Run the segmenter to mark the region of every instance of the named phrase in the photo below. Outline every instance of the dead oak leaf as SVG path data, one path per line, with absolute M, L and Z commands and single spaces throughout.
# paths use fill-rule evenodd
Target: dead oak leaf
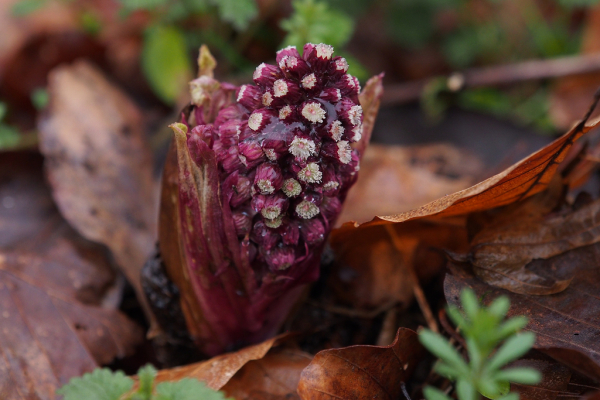
M 84 62 L 79 62 L 71 66 L 61 66 L 52 71 L 49 77 L 49 91 L 50 101 L 48 111 L 39 124 L 40 148 L 46 159 L 46 170 L 56 203 L 65 219 L 87 239 L 104 244 L 111 250 L 118 264 L 136 291 L 139 300 L 145 308 L 147 316 L 151 315 L 141 288 L 140 273 L 144 263 L 152 251 L 156 238 L 156 224 L 158 192 L 156 183 L 152 177 L 152 161 L 143 136 L 143 122 L 141 114 L 135 105 L 117 88 L 108 81 L 99 70 Z
M 383 347 L 360 345 L 337 349 L 325 350 L 318 353 L 310 364 L 302 373 L 298 388 L 298 393 L 303 400 L 311 400 L 336 398 L 348 400 L 356 399 L 375 398 L 394 400 L 402 397 L 401 384 L 409 379 L 421 357 L 423 349 L 418 341 L 417 333 L 405 328 L 400 328 L 392 345 Z
M 444 288 L 447 301 L 452 304 L 457 304 L 460 291 L 466 287 L 472 288 L 486 303 L 501 295 L 507 295 L 511 301 L 509 316 L 524 315 L 530 319 L 526 329 L 536 333 L 535 348 L 547 354 L 570 368 L 596 380 L 600 380 L 600 305 L 600 267 L 600 244 L 596 243 L 560 254 L 548 259 L 535 260 L 527 267 L 539 275 L 552 274 L 554 279 L 561 280 L 572 277 L 571 284 L 562 292 L 545 296 L 530 295 L 513 293 L 487 284 L 467 273 L 463 267 L 452 267 L 453 274 L 446 275 Z

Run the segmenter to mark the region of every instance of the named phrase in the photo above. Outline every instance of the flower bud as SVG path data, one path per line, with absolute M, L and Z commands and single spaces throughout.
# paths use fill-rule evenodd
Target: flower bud
M 266 194 L 271 194 L 280 189 L 283 182 L 283 176 L 280 167 L 276 164 L 266 162 L 259 165 L 256 170 L 256 174 L 254 178 L 254 184 L 255 188 L 259 193 Z
M 273 91 L 272 89 L 265 90 L 261 97 L 261 102 L 263 106 L 268 107 L 272 106 L 274 98 Z
M 317 155 L 316 147 L 314 141 L 306 137 L 296 136 L 291 143 L 288 150 L 294 156 L 299 159 L 304 160 L 308 159 L 311 156 Z
M 281 271 L 287 269 L 294 264 L 295 258 L 295 251 L 293 247 L 286 246 L 282 247 L 279 247 L 269 250 L 264 256 L 267 263 L 272 271 Z
M 330 142 L 324 143 L 321 149 L 321 153 L 328 157 L 337 161 L 342 164 L 347 164 L 351 162 L 352 156 L 352 149 L 347 141 L 342 140 L 336 143 Z
M 241 122 L 236 120 L 229 120 L 221 125 L 219 128 L 219 138 L 224 146 L 232 146 L 237 145 L 241 131 Z
M 322 215 L 326 218 L 329 223 L 333 223 L 339 214 L 341 210 L 342 205 L 340 200 L 336 197 L 324 197 L 322 202 L 320 206 L 320 211 Z
M 299 241 L 300 236 L 299 223 L 295 220 L 288 220 L 280 230 L 280 234 L 282 239 L 282 242 L 287 245 L 297 245 Z
M 250 110 L 253 110 L 261 106 L 261 97 L 262 93 L 258 87 L 253 85 L 243 85 L 238 89 L 236 97 L 237 102 Z
M 260 211 L 263 217 L 270 220 L 273 220 L 281 216 L 282 213 L 286 211 L 289 204 L 287 197 L 280 193 L 273 195 L 265 196 L 262 209 Z
M 310 219 L 316 216 L 320 213 L 319 207 L 311 201 L 303 200 L 295 206 L 295 211 L 298 216 L 303 219 Z
M 281 120 L 288 123 L 293 121 L 297 118 L 296 114 L 296 110 L 295 106 L 289 105 L 284 105 L 279 111 L 278 117 Z
M 320 93 L 319 97 L 323 100 L 333 103 L 340 101 L 342 97 L 341 92 L 339 89 L 335 88 L 326 88 Z
M 273 65 L 262 63 L 257 67 L 252 76 L 257 85 L 260 85 L 264 87 L 269 87 L 273 85 L 273 82 L 282 77 L 279 68 Z
M 288 148 L 285 139 L 265 139 L 262 143 L 262 149 L 267 159 L 271 161 L 277 161 L 281 156 L 287 152 Z
M 234 212 L 232 215 L 233 222 L 238 236 L 243 237 L 250 233 L 252 226 L 252 220 L 248 214 L 244 212 Z
M 335 108 L 338 113 L 339 118 L 346 124 L 352 127 L 358 126 L 362 124 L 362 107 L 356 104 L 350 100 L 345 98 L 337 104 Z
M 274 82 L 272 90 L 274 98 L 279 99 L 286 102 L 291 103 L 297 102 L 303 96 L 298 85 L 290 80 L 283 79 L 279 79 Z
M 239 121 L 247 118 L 247 113 L 245 109 L 240 104 L 236 104 L 225 108 L 220 111 L 219 112 L 216 119 L 215 118 L 214 126 L 217 127 L 221 126 L 224 123 L 228 121 L 233 120 Z
M 323 86 L 321 81 L 318 76 L 316 76 L 314 72 L 310 72 L 302 77 L 300 83 L 302 88 L 309 93 L 313 94 L 319 92 Z
M 348 69 L 348 64 L 345 58 L 341 57 L 334 57 L 332 61 L 329 65 L 329 73 L 333 78 L 340 77 L 344 76 L 346 73 Z
M 349 96 L 353 101 L 358 102 L 357 97 L 360 92 L 360 85 L 357 79 L 353 76 L 349 74 L 344 74 L 340 79 L 335 86 L 340 90 L 343 96 Z
M 274 230 L 267 227 L 264 221 L 260 220 L 253 225 L 250 239 L 266 250 L 268 250 L 275 246 L 279 242 L 281 237 Z
M 317 218 L 312 219 L 308 219 L 302 222 L 300 228 L 301 234 L 307 244 L 311 245 L 319 243 L 323 241 L 325 236 L 325 229 L 323 223 Z
M 213 150 L 215 151 L 217 160 L 218 160 L 224 170 L 229 173 L 242 169 L 243 165 L 240 158 L 237 146 L 224 147 L 223 143 L 219 141 L 214 143 Z
M 265 160 L 265 157 L 261 145 L 257 141 L 253 140 L 246 140 L 239 144 L 239 148 L 240 158 L 242 162 L 245 166 L 249 168 L 253 168 Z
M 340 183 L 334 168 L 329 166 L 323 170 L 323 175 L 321 189 L 324 195 L 329 196 L 335 196 L 339 193 Z
M 333 54 L 333 47 L 329 45 L 321 43 L 316 45 L 309 43 L 304 46 L 303 58 L 310 64 L 313 69 L 319 72 L 323 72 L 327 70 L 329 66 L 329 63 L 332 58 Z
M 289 56 L 292 57 L 301 58 L 300 54 L 295 46 L 289 46 L 287 47 L 282 49 L 276 52 L 276 62 L 279 64 L 281 60 L 285 57 Z
M 301 107 L 301 115 L 310 123 L 316 124 L 319 123 L 319 124 L 324 122 L 326 118 L 326 112 L 323 106 L 320 102 L 313 100 L 309 100 L 311 101 L 304 102 Z
M 188 140 L 201 140 L 205 142 L 211 149 L 214 142 L 215 137 L 215 133 L 212 125 L 198 125 L 192 129 L 190 133 L 190 136 Z
M 343 123 L 339 120 L 335 120 L 328 122 L 324 129 L 320 131 L 320 134 L 325 137 L 329 138 L 337 142 L 341 140 L 344 136 L 345 128 Z
M 294 178 L 290 178 L 283 181 L 282 190 L 285 194 L 287 196 L 291 198 L 298 196 L 302 191 L 302 187 L 300 183 L 295 179 Z
M 259 132 L 263 130 L 267 124 L 271 123 L 275 119 L 279 117 L 276 112 L 272 110 L 263 108 L 257 110 L 253 111 L 248 120 L 248 126 L 255 132 Z
M 318 164 L 314 162 L 309 162 L 305 167 L 298 171 L 297 176 L 300 181 L 307 183 L 321 183 L 322 173 L 319 168 Z
M 230 206 L 235 209 L 246 202 L 251 199 L 251 188 L 252 184 L 249 178 L 243 175 L 240 175 L 237 170 L 231 174 L 231 180 L 227 180 L 226 182 L 231 182 L 231 188 L 224 188 L 224 190 L 231 190 L 232 195 L 230 201 Z
M 308 64 L 299 56 L 288 55 L 290 56 L 284 56 L 278 63 L 280 69 L 287 77 L 292 78 L 298 79 L 302 77 L 310 72 L 310 68 Z

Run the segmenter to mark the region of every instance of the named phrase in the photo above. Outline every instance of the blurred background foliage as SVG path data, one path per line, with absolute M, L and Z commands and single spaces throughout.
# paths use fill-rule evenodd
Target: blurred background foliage
M 256 63 L 272 59 L 276 50 L 288 45 L 302 46 L 306 42 L 329 43 L 350 62 L 351 72 L 363 82 L 373 73 L 386 72 L 386 84 L 432 78 L 431 85 L 423 92 L 421 104 L 434 122 L 450 105 L 484 112 L 537 128 L 542 132 L 557 132 L 549 114 L 550 82 L 534 82 L 507 88 L 478 88 L 447 94 L 433 78 L 469 68 L 512 63 L 522 60 L 550 58 L 580 53 L 586 15 L 600 0 L 294 0 L 288 1 L 266 0 L 111 0 L 117 3 L 117 21 L 141 20 L 140 69 L 156 98 L 166 106 L 179 106 L 185 99 L 187 82 L 195 73 L 195 57 L 200 44 L 207 43 L 219 61 L 218 77 L 235 82 L 247 81 Z M 12 6 L 12 18 L 26 18 L 56 1 L 77 8 L 80 28 L 90 37 L 100 37 L 111 27 L 95 8 L 77 0 L 22 0 Z M 0 121 L 0 146 L 15 145 L 14 128 Z M 30 103 L 38 109 L 44 107 L 44 89 L 36 88 L 30 94 Z M 1 116 L 7 113 L 4 103 Z

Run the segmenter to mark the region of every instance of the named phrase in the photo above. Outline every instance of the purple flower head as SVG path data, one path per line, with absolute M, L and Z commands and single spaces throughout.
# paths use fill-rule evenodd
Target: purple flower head
M 193 292 L 202 318 L 186 314 L 187 325 L 211 323 L 207 328 L 190 328 L 200 347 L 212 355 L 238 343 L 259 341 L 276 332 L 300 291 L 293 289 L 317 278 L 321 252 L 326 238 L 340 212 L 345 195 L 357 178 L 362 131 L 363 111 L 358 101 L 360 86 L 357 79 L 347 73 L 348 65 L 344 58 L 334 56 L 332 47 L 326 44 L 306 44 L 301 55 L 294 46 L 277 51 L 276 65 L 260 64 L 253 74 L 254 84 L 243 85 L 236 90 L 229 85 L 221 84 L 219 104 L 211 118 L 192 117 L 209 115 L 203 107 L 213 106 L 207 101 L 194 105 L 186 122 L 189 133 L 176 132 L 179 179 L 179 222 L 182 245 L 187 266 Z

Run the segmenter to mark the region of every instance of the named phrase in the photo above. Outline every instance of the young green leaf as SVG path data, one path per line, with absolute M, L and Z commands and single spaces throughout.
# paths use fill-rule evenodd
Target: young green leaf
M 154 381 L 157 371 L 151 364 L 147 364 L 147 365 L 139 369 L 138 373 L 139 383 L 139 388 L 137 392 L 138 397 L 142 400 L 150 400 L 151 398 L 154 385 Z
M 216 391 L 207 387 L 204 383 L 198 380 L 189 378 L 185 378 L 176 382 L 165 382 L 161 383 L 156 386 L 156 395 L 154 400 L 195 400 L 199 399 L 206 400 L 225 400 L 224 394 L 220 391 Z
M 474 292 L 469 289 L 464 289 L 461 294 L 461 301 L 465 312 L 469 319 L 473 322 L 476 318 L 480 308 L 478 300 Z
M 130 390 L 133 385 L 133 380 L 120 371 L 114 372 L 107 368 L 97 369 L 90 373 L 86 373 L 82 377 L 72 378 L 68 384 L 57 390 L 56 394 L 64 396 L 64 400 L 79 400 L 83 399 L 90 400 L 119 400 L 121 396 Z
M 510 306 L 510 302 L 507 296 L 502 296 L 497 298 L 491 303 L 487 309 L 488 311 L 499 319 L 503 319 L 508 311 Z
M 524 355 L 533 345 L 535 341 L 535 335 L 531 332 L 526 332 L 509 338 L 500 348 L 492 358 L 487 365 L 488 370 L 493 370 L 498 369 L 510 362 Z
M 510 390 L 510 386 L 509 382 L 505 381 L 499 381 L 495 380 L 488 376 L 484 375 L 478 380 L 477 384 L 478 384 L 477 388 L 480 393 L 486 397 L 490 399 L 495 400 L 507 394 Z
M 424 329 L 419 333 L 419 340 L 429 351 L 443 360 L 451 366 L 457 369 L 459 373 L 468 373 L 468 366 L 458 352 L 449 344 L 445 338 L 438 334 L 428 330 Z
M 517 316 L 508 320 L 500 326 L 497 332 L 497 336 L 499 340 L 503 339 L 517 332 L 526 326 L 527 326 L 528 321 L 527 317 L 523 316 Z
M 460 400 L 477 400 L 478 396 L 476 388 L 469 381 L 462 379 L 458 380 L 456 388 L 457 390 L 458 396 Z
M 423 393 L 426 399 L 431 400 L 450 400 L 452 399 L 448 396 L 442 391 L 434 387 L 430 386 L 425 386 L 423 389 Z
M 520 367 L 518 368 L 512 368 L 504 370 L 498 372 L 493 376 L 498 380 L 504 380 L 510 382 L 528 385 L 532 385 L 540 382 L 542 377 L 539 371 L 535 370 L 531 368 Z
M 146 78 L 150 84 L 157 96 L 166 103 L 173 104 L 179 95 L 184 92 L 192 76 L 191 69 L 191 63 L 187 53 L 184 36 L 176 27 L 162 26 L 155 26 L 147 30 L 144 40 L 141 58 L 143 71 Z

